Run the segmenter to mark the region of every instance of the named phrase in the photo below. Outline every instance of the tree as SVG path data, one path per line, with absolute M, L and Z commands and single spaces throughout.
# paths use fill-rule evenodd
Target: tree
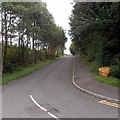
M 49 12 L 47 9 L 46 4 L 40 1 L 39 3 L 28 3 L 20 2 L 2 3 L 2 35 L 3 55 L 3 64 L 4 72 L 14 71 L 14 70 L 24 66 L 27 66 L 33 63 L 36 63 L 40 60 L 49 59 L 57 56 L 63 54 L 64 46 L 66 39 L 65 33 L 63 29 L 55 24 L 53 17 Z
M 76 3 L 74 6 L 73 13 L 70 18 L 70 24 L 71 28 L 70 33 L 72 40 L 74 43 L 75 53 L 80 52 L 83 54 L 88 56 L 89 61 L 94 61 L 100 64 L 100 66 L 108 66 L 114 64 L 116 64 L 116 60 L 119 59 L 118 57 L 120 53 L 120 40 L 119 38 L 120 36 L 118 31 L 120 30 L 119 24 L 120 26 L 120 15 L 119 17 L 120 11 L 120 3 Z M 71 48 L 72 50 L 72 46 L 71 44 Z

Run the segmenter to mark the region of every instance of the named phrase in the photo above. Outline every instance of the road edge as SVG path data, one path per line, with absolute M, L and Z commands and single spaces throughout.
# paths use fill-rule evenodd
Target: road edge
M 47 61 L 41 61 L 43 62 L 43 66 L 42 63 L 40 67 L 39 65 L 39 67 L 29 71 L 29 72 L 18 75 L 18 76 L 11 79 L 5 80 L 5 82 L 3 82 L 3 76 L 0 82 L 0 85 L 4 86 L 12 82 L 24 77 L 31 74 L 32 73 L 45 67 L 50 64 L 51 64 L 56 61 L 61 59 L 64 57 L 56 57 L 58 58 L 51 59 L 45 60 Z M 37 64 L 32 65 L 34 66 L 30 66 L 23 69 L 25 69 L 36 66 L 38 64 L 40 63 L 37 63 Z M 24 70 L 21 70 L 17 72 L 18 74 Z M 14 72 L 13 74 L 15 74 Z M 46 62 L 46 63 L 45 64 L 45 62 Z M 48 63 L 47 64 L 47 62 L 48 62 Z M 9 79 L 9 76 L 8 77 Z
M 92 96 L 102 99 L 107 100 L 111 102 L 115 102 L 120 103 L 120 100 L 113 98 L 102 95 L 92 92 L 83 88 L 76 84 L 78 83 L 75 83 L 75 77 L 74 64 L 74 56 L 73 59 L 73 73 L 72 82 L 75 87 L 84 92 Z

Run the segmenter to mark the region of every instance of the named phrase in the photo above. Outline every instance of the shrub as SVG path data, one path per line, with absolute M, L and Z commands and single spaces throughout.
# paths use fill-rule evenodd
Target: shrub
M 15 69 L 15 66 L 13 64 L 7 63 L 9 64 L 5 64 L 4 69 L 5 74 L 7 72 L 8 72 L 12 73 Z
M 114 65 L 116 66 L 112 66 L 111 69 L 111 75 L 115 77 L 120 78 L 120 68 L 119 70 L 118 65 Z

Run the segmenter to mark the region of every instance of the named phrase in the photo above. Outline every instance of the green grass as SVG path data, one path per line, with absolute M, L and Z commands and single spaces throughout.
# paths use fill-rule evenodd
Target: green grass
M 120 87 L 120 80 L 118 78 L 110 77 L 105 77 L 97 75 L 95 75 L 95 77 L 98 81 L 111 85 L 116 87 Z
M 120 79 L 110 76 L 108 77 L 104 77 L 99 75 L 99 71 L 98 70 L 100 66 L 94 63 L 88 62 L 86 57 L 83 57 L 82 55 L 82 60 L 86 65 L 87 63 L 87 65 L 89 69 L 94 75 L 97 81 L 98 80 L 100 82 L 102 82 L 116 87 L 120 87 Z
M 23 68 L 19 71 L 15 71 L 17 72 L 3 74 L 2 79 L 0 79 L 0 84 L 6 84 L 11 81 L 15 80 L 21 77 L 23 77 L 28 74 L 32 73 L 32 72 L 41 68 L 51 63 L 56 60 L 60 59 L 62 57 L 60 57 L 50 60 L 42 61 L 34 65 L 24 68 Z

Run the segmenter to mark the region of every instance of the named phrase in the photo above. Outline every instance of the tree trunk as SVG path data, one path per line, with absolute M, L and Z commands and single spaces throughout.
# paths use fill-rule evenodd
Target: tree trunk
M 21 39 L 20 37 L 20 33 L 18 33 L 19 35 L 18 43 L 18 47 L 20 47 L 20 43 Z
M 6 60 L 7 51 L 8 41 L 8 35 L 6 34 L 8 34 L 7 21 L 7 12 L 5 8 L 4 12 L 5 26 L 5 34 L 4 39 L 5 37 L 5 42 L 3 54 L 3 71 L 4 69 L 4 68 Z
M 33 46 L 32 47 L 34 51 L 35 47 L 35 34 L 33 32 L 33 38 L 32 43 L 33 41 Z M 33 25 L 35 26 L 35 21 Z

